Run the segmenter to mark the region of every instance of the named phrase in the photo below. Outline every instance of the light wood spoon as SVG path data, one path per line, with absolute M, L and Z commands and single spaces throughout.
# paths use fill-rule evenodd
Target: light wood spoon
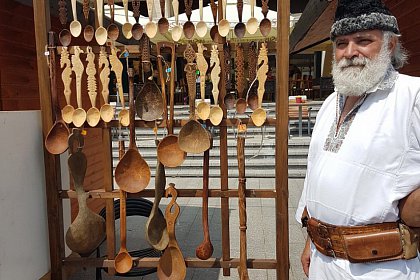
M 258 108 L 252 113 L 251 118 L 253 122 L 256 126 L 262 126 L 266 119 L 266 111 L 262 107 L 262 103 L 263 97 L 265 90 L 265 82 L 267 78 L 268 66 L 267 45 L 266 43 L 262 43 L 260 51 L 258 58 L 258 65 L 262 65 L 257 70 L 258 87 L 257 91 L 258 99 Z
M 125 38 L 127 39 L 131 39 L 132 37 L 132 25 L 129 21 L 128 14 L 128 0 L 123 0 L 123 3 L 125 15 L 125 22 L 123 26 L 122 27 L 122 32 Z
M 210 114 L 210 106 L 209 104 L 205 102 L 205 79 L 208 68 L 208 64 L 206 59 L 203 54 L 204 50 L 208 50 L 207 49 L 202 43 L 197 43 L 198 51 L 196 54 L 196 57 L 197 67 L 200 73 L 200 87 L 201 101 L 197 106 L 197 114 L 200 119 L 205 120 L 209 118 Z
M 100 80 L 102 87 L 102 91 L 101 93 L 104 100 L 104 104 L 101 106 L 100 113 L 101 118 L 105 123 L 109 122 L 113 119 L 114 115 L 115 112 L 114 107 L 109 104 L 109 91 L 108 87 L 110 79 L 109 77 L 110 73 L 109 65 L 108 56 L 105 50 L 105 47 L 101 47 L 100 53 L 99 56 L 99 68 L 103 68 L 102 69 L 100 73 Z
M 148 12 L 149 20 L 145 27 L 145 32 L 149 38 L 153 38 L 156 36 L 157 32 L 157 26 L 155 22 L 153 22 L 153 18 L 154 2 L 153 0 L 146 0 Z
M 99 26 L 95 32 L 95 38 L 98 44 L 102 46 L 103 45 L 106 43 L 108 34 L 107 33 L 107 28 L 106 30 L 103 26 L 103 0 L 97 0 L 97 11 Z
M 63 119 L 67 124 L 72 123 L 73 119 L 73 116 L 74 108 L 71 104 L 71 93 L 72 73 L 71 62 L 69 56 L 68 48 L 63 46 L 61 54 L 60 63 L 61 68 L 64 68 L 61 75 L 64 87 L 64 94 L 66 102 L 66 105 L 61 111 Z
M 219 52 L 217 48 L 217 45 L 212 45 L 212 48 L 210 60 L 210 67 L 212 68 L 211 73 L 211 79 L 213 86 L 212 92 L 215 105 L 211 108 L 210 113 L 210 120 L 212 124 L 216 126 L 219 125 L 223 118 L 223 111 L 218 104 L 219 92 L 219 87 L 218 89 L 220 78 L 220 74 L 221 70 L 219 56 Z
M 86 59 L 88 62 L 86 69 L 86 72 L 88 76 L 88 93 L 91 103 L 91 108 L 87 112 L 87 122 L 91 127 L 95 127 L 99 123 L 100 119 L 100 111 L 96 106 L 97 88 L 95 75 L 96 75 L 95 59 L 95 55 L 92 50 L 92 47 L 88 46 L 87 49 L 87 57 Z
M 72 9 L 73 15 L 73 20 L 70 24 L 70 31 L 73 37 L 77 37 L 81 34 L 82 28 L 81 24 L 77 19 L 77 8 L 76 10 L 77 5 L 76 0 L 71 0 Z
M 130 122 L 130 115 L 129 110 L 126 109 L 125 104 L 125 100 L 123 90 L 122 81 L 122 77 L 123 65 L 118 56 L 117 55 L 117 48 L 112 46 L 111 50 L 111 54 L 109 58 L 111 65 L 111 70 L 115 73 L 117 81 L 118 92 L 122 108 L 119 113 L 118 117 L 120 122 L 122 126 L 128 126 Z
M 78 108 L 74 110 L 73 115 L 73 124 L 77 127 L 81 127 L 84 123 L 86 120 L 86 112 L 83 108 L 82 103 L 82 98 L 81 94 L 82 90 L 81 85 L 82 87 L 82 78 L 84 71 L 84 67 L 83 63 L 80 58 L 80 54 L 85 52 L 78 46 L 74 46 L 74 53 L 72 56 L 72 71 L 75 72 L 76 80 L 76 93 Z

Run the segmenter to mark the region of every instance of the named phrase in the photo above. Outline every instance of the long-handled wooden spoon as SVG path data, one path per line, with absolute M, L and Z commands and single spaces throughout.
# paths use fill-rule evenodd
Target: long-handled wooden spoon
M 253 41 L 249 43 L 248 54 L 248 68 L 249 86 L 248 91 L 246 96 L 246 100 L 249 107 L 253 110 L 257 109 L 258 107 L 258 97 L 256 93 L 255 87 L 252 86 L 255 84 L 256 77 L 258 54 L 258 50 L 256 42 Z
M 237 38 L 242 39 L 244 36 L 246 32 L 246 27 L 244 23 L 242 21 L 243 3 L 243 0 L 237 0 L 237 6 L 238 16 L 239 22 L 235 25 L 234 30 L 234 32 Z
M 119 33 L 119 29 L 117 25 L 114 22 L 115 7 L 114 0 L 108 0 L 108 4 L 110 9 L 111 18 L 111 22 L 108 27 L 107 30 L 107 34 L 109 39 L 113 41 L 115 41 L 118 39 Z
M 248 20 L 246 24 L 246 29 L 251 35 L 256 33 L 255 32 L 258 30 L 258 21 L 254 16 L 255 0 L 250 0 L 251 13 L 251 17 Z
M 199 10 L 200 20 L 197 24 L 196 27 L 196 31 L 197 35 L 201 38 L 203 38 L 206 36 L 208 29 L 206 22 L 203 19 L 203 0 L 199 0 Z
M 67 47 L 63 46 L 61 54 L 60 63 L 61 68 L 64 68 L 61 75 L 64 87 L 64 94 L 66 102 L 66 106 L 61 110 L 63 120 L 67 123 L 71 123 L 73 119 L 73 116 L 74 108 L 71 104 L 71 88 L 72 76 L 71 78 L 72 72 L 71 63 L 69 53 Z
M 226 82 L 225 83 L 226 92 L 225 96 L 223 100 L 225 106 L 227 110 L 234 108 L 236 98 L 234 94 L 231 90 L 232 88 L 232 84 L 230 75 L 232 66 L 231 57 L 231 49 L 230 45 L 227 41 L 224 45 L 223 43 L 224 60 L 223 62 L 225 71 L 224 72 L 224 77 L 222 77 L 222 81 Z
M 130 133 L 130 142 L 129 149 L 124 156 L 119 162 L 115 171 L 115 179 L 120 189 L 130 193 L 136 193 L 142 191 L 148 186 L 151 176 L 149 167 L 145 160 L 143 159 L 138 150 L 136 145 L 135 126 L 134 97 L 134 84 L 133 79 L 134 73 L 133 69 L 128 69 L 129 83 L 129 93 L 130 119 L 129 123 Z
M 95 33 L 95 38 L 98 44 L 102 46 L 103 45 L 106 43 L 108 34 L 107 33 L 107 28 L 106 30 L 103 26 L 103 0 L 97 0 L 97 11 L 99 26 L 96 30 Z
M 223 37 L 220 36 L 218 29 L 217 22 L 217 18 L 218 10 L 217 5 L 215 2 L 215 0 L 210 0 L 210 4 L 212 12 L 214 23 L 210 30 L 210 36 L 215 43 L 223 43 Z
M 164 166 L 169 167 L 176 167 L 181 165 L 184 161 L 186 157 L 186 153 L 180 149 L 178 142 L 178 137 L 173 134 L 174 112 L 174 102 L 175 80 L 175 71 L 171 70 L 175 68 L 176 55 L 175 48 L 175 44 L 171 42 L 158 42 L 157 46 L 158 64 L 160 76 L 162 87 L 163 100 L 166 101 L 166 92 L 164 84 L 165 84 L 163 74 L 161 53 L 161 49 L 168 46 L 171 50 L 171 61 L 170 84 L 169 89 L 170 93 L 169 102 L 169 120 L 167 109 L 164 110 L 168 135 L 160 141 L 157 150 L 157 156 L 159 160 Z
M 64 0 L 60 0 L 58 1 L 59 9 L 59 20 L 63 27 L 59 34 L 59 40 L 63 47 L 67 47 L 71 42 L 71 35 L 70 31 L 66 28 L 67 22 L 67 14 L 66 1 Z
M 236 102 L 236 112 L 240 114 L 246 113 L 245 112 L 247 107 L 247 103 L 243 96 L 245 88 L 244 85 L 244 52 L 242 44 L 238 44 L 237 46 L 236 53 L 236 72 L 237 82 L 236 80 L 237 85 L 236 85 L 238 93 L 238 98 Z
M 132 25 L 129 21 L 128 14 L 128 0 L 123 0 L 124 11 L 125 15 L 125 22 L 122 27 L 122 32 L 125 38 L 127 39 L 131 39 L 132 37 Z
M 202 220 L 204 239 L 200 245 L 196 249 L 196 256 L 200 259 L 204 260 L 208 259 L 212 256 L 213 252 L 213 246 L 210 239 L 209 229 L 208 216 L 208 196 L 209 174 L 209 150 L 204 152 L 203 165 L 203 184 L 202 207 Z
M 70 24 L 70 30 L 71 34 L 73 37 L 77 37 L 81 34 L 82 28 L 81 24 L 77 19 L 77 8 L 76 10 L 77 5 L 76 0 L 71 0 L 72 9 L 73 15 L 73 20 Z
M 95 30 L 92 25 L 89 24 L 90 5 L 90 1 L 88 0 L 83 0 L 83 10 L 85 21 L 85 27 L 83 33 L 85 41 L 88 42 L 92 41 L 93 38 L 95 34 Z
M 191 39 L 194 35 L 195 31 L 195 27 L 193 23 L 191 22 L 192 6 L 192 0 L 184 0 L 185 4 L 185 12 L 188 20 L 184 23 L 183 28 L 184 34 L 187 39 Z
M 164 0 L 160 0 L 160 4 L 161 12 L 162 17 L 159 19 L 158 24 L 158 30 L 160 34 L 164 34 L 168 31 L 169 27 L 169 22 L 165 16 L 165 7 L 166 1 Z
M 205 102 L 205 79 L 208 68 L 208 64 L 206 59 L 203 54 L 204 50 L 208 50 L 207 49 L 202 43 L 197 43 L 198 51 L 196 54 L 196 57 L 197 67 L 200 73 L 200 88 L 201 100 L 199 104 L 197 106 L 197 114 L 200 119 L 204 120 L 208 119 L 208 118 L 210 114 L 210 106 L 209 104 Z
M 122 75 L 123 67 L 122 63 L 117 55 L 117 50 L 114 46 L 111 49 L 111 54 L 109 58 L 111 65 L 111 69 L 115 74 L 117 81 L 118 92 L 122 108 L 119 113 L 118 117 L 120 122 L 122 126 L 128 126 L 130 123 L 130 114 L 129 110 L 126 109 L 125 104 L 125 100 L 123 91 L 122 80 Z
M 260 26 L 259 26 L 261 34 L 265 37 L 268 36 L 271 30 L 271 21 L 267 18 L 268 8 L 268 1 L 270 0 L 262 0 L 262 11 L 264 18 L 260 23 Z
M 86 112 L 83 108 L 82 103 L 82 95 L 81 97 L 82 90 L 81 85 L 82 87 L 82 76 L 84 72 L 84 67 L 83 63 L 80 58 L 80 54 L 84 52 L 83 51 L 79 46 L 75 46 L 74 49 L 74 53 L 71 58 L 72 62 L 72 71 L 75 72 L 76 80 L 76 92 L 77 102 L 78 108 L 74 110 L 73 115 L 73 124 L 77 127 L 81 127 L 84 123 L 86 120 Z
M 87 116 L 86 118 L 88 123 L 91 127 L 95 127 L 99 123 L 100 119 L 100 112 L 96 105 L 97 89 L 96 80 L 96 76 L 95 55 L 92 50 L 92 47 L 88 46 L 87 49 L 87 57 L 86 59 L 88 62 L 86 69 L 86 72 L 88 76 L 88 93 L 91 103 L 91 108 L 87 112 Z
M 55 122 L 48 133 L 45 140 L 45 146 L 48 151 L 52 154 L 60 154 L 66 151 L 68 147 L 67 139 L 70 133 L 68 128 L 64 121 L 62 120 L 58 103 L 57 93 L 56 74 L 55 66 L 56 62 L 56 50 L 54 36 L 54 32 L 49 32 L 49 66 L 50 82 L 53 111 L 55 116 Z
M 149 38 L 153 38 L 156 36 L 157 32 L 157 26 L 153 19 L 154 1 L 152 0 L 146 0 L 147 6 L 148 11 L 149 21 L 146 25 L 144 30 L 147 35 Z
M 221 0 L 223 9 L 223 19 L 219 21 L 218 30 L 220 36 L 225 37 L 229 34 L 230 28 L 230 24 L 228 20 L 226 18 L 226 12 L 227 0 Z
M 173 0 L 172 3 L 173 8 L 174 12 L 175 20 L 175 25 L 171 32 L 172 38 L 175 42 L 178 42 L 181 38 L 183 33 L 183 29 L 182 28 L 179 24 L 178 20 L 179 14 L 179 1 L 177 0 Z
M 139 23 L 140 13 L 140 0 L 133 0 L 132 3 L 133 11 L 133 15 L 135 19 L 136 23 L 132 26 L 132 30 L 131 30 L 133 38 L 136 40 L 140 40 L 143 34 L 143 26 Z
M 258 99 L 258 108 L 252 113 L 251 118 L 253 122 L 256 126 L 262 126 L 266 119 L 266 111 L 262 107 L 262 103 L 263 97 L 265 90 L 265 82 L 267 78 L 268 66 L 267 45 L 266 43 L 262 43 L 260 51 L 258 58 L 258 65 L 262 65 L 257 70 L 258 87 L 257 91 Z
M 114 107 L 109 104 L 109 91 L 108 87 L 110 79 L 109 77 L 110 71 L 109 65 L 108 56 L 105 50 L 105 47 L 101 47 L 100 53 L 99 56 L 99 68 L 103 68 L 102 69 L 100 73 L 100 81 L 102 86 L 102 90 L 101 93 L 104 100 L 104 104 L 102 105 L 100 109 L 100 114 L 101 118 L 105 123 L 109 122 L 113 119 L 114 115 L 115 112 Z
M 127 234 L 126 215 L 126 192 L 120 189 L 120 248 L 118 253 L 115 259 L 114 264 L 115 270 L 119 273 L 123 274 L 129 272 L 131 269 L 133 264 L 133 260 L 128 251 L 126 245 Z
M 215 105 L 211 108 L 210 113 L 210 120 L 212 124 L 216 126 L 219 125 L 223 118 L 223 111 L 218 104 L 219 92 L 219 87 L 218 89 L 220 78 L 220 74 L 221 70 L 219 57 L 218 53 L 217 45 L 212 45 L 212 48 L 210 60 L 210 67 L 212 68 L 211 73 L 211 79 L 213 86 L 212 93 Z
M 172 197 L 170 203 L 166 206 L 165 214 L 167 222 L 167 227 L 169 238 L 169 242 L 168 246 L 159 261 L 157 269 L 157 275 L 160 280 L 166 279 L 177 280 L 181 280 L 185 279 L 186 273 L 186 266 L 184 258 L 182 253 L 176 240 L 175 233 L 175 224 L 180 211 L 180 206 L 176 203 L 177 193 L 174 183 L 170 183 L 168 188 L 166 189 L 165 194 L 167 198 L 170 194 Z

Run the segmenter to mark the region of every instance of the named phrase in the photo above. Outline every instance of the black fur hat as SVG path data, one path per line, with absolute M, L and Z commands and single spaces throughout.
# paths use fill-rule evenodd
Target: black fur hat
M 400 34 L 396 18 L 391 13 L 381 0 L 337 0 L 338 2 L 337 8 L 333 25 L 332 26 L 330 36 L 333 41 L 338 36 L 350 34 L 358 31 L 379 29 L 385 31 L 391 31 L 396 34 Z

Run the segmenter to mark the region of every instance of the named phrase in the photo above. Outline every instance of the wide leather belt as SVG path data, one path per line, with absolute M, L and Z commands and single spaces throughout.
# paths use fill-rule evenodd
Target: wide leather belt
M 310 218 L 307 223 L 307 227 L 308 233 L 317 250 L 327 256 L 341 258 L 357 263 L 362 262 L 372 262 L 393 260 L 400 259 L 409 259 L 417 256 L 418 244 L 419 237 L 405 225 L 395 222 L 375 224 L 363 226 L 336 226 L 322 222 L 314 218 Z

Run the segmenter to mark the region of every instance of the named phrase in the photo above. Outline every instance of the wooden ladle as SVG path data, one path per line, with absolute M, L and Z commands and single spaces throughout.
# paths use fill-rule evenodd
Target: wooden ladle
M 91 42 L 95 34 L 95 30 L 92 25 L 89 24 L 90 5 L 90 1 L 88 0 L 83 0 L 83 11 L 86 24 L 83 32 L 84 38 L 86 42 Z
M 96 29 L 95 34 L 95 38 L 98 44 L 102 46 L 103 45 L 106 43 L 108 34 L 107 33 L 107 28 L 106 30 L 103 26 L 103 0 L 97 0 L 97 12 L 99 27 Z
M 260 23 L 260 26 L 259 26 L 261 34 L 265 37 L 268 36 L 271 30 L 271 21 L 267 18 L 268 8 L 268 1 L 270 0 L 262 0 L 262 11 L 264 18 Z
M 57 93 L 56 74 L 56 50 L 53 32 L 49 32 L 49 66 L 50 82 L 53 111 L 55 116 L 55 122 L 48 133 L 45 140 L 45 146 L 48 152 L 52 154 L 60 154 L 66 151 L 68 147 L 67 139 L 70 133 L 68 128 L 64 121 L 62 120 L 58 103 Z
M 210 60 L 210 67 L 212 68 L 211 73 L 211 79 L 213 86 L 212 93 L 215 105 L 211 108 L 210 113 L 210 120 L 212 124 L 216 126 L 219 125 L 223 118 L 223 111 L 218 104 L 219 92 L 219 87 L 218 89 L 220 78 L 220 74 L 221 70 L 219 57 L 218 52 L 217 45 L 212 45 L 212 48 Z
M 74 46 L 74 53 L 71 58 L 72 62 L 72 70 L 75 74 L 76 78 L 76 92 L 77 102 L 78 108 L 74 110 L 73 115 L 73 124 L 77 127 L 81 127 L 84 123 L 86 120 L 86 112 L 83 108 L 82 103 L 82 95 L 81 97 L 82 90 L 81 85 L 82 87 L 82 78 L 84 71 L 84 65 L 80 58 L 80 54 L 84 52 L 83 51 L 79 46 Z
M 77 19 L 77 7 L 76 0 L 71 0 L 72 9 L 73 15 L 73 20 L 70 24 L 70 30 L 71 34 L 73 37 L 77 37 L 81 34 L 82 28 L 81 24 Z
M 144 32 L 143 27 L 139 22 L 140 14 L 140 0 L 133 0 L 132 3 L 133 11 L 133 15 L 135 19 L 136 23 L 132 26 L 132 30 L 131 30 L 133 38 L 136 40 L 140 40 Z
M 72 123 L 73 117 L 74 108 L 71 104 L 71 89 L 72 75 L 72 71 L 70 57 L 67 46 L 63 46 L 62 49 L 61 53 L 60 64 L 61 68 L 64 68 L 61 75 L 64 87 L 64 94 L 66 102 L 66 106 L 61 110 L 62 117 L 65 122 L 69 124 L 70 123 Z
M 179 133 L 178 143 L 180 148 L 184 151 L 188 153 L 199 154 L 210 148 L 210 141 L 209 136 L 205 128 L 196 120 L 195 113 L 195 106 L 196 88 L 195 84 L 196 70 L 196 64 L 193 62 L 195 58 L 195 52 L 191 45 L 192 44 L 188 44 L 186 49 L 184 52 L 184 57 L 188 60 L 184 70 L 186 74 L 187 81 L 188 87 L 189 103 L 190 113 L 189 121 L 182 127 Z
M 246 27 L 244 23 L 242 21 L 243 3 L 243 0 L 237 0 L 237 6 L 238 16 L 239 22 L 235 25 L 234 30 L 234 32 L 237 38 L 242 39 L 244 36 L 246 32 Z
M 172 3 L 173 8 L 174 12 L 175 20 L 175 25 L 171 32 L 172 38 L 175 42 L 178 42 L 181 38 L 183 33 L 183 29 L 182 28 L 179 24 L 178 20 L 179 14 L 179 1 L 177 0 L 173 0 Z
M 197 67 L 200 73 L 200 88 L 201 100 L 199 104 L 197 106 L 197 114 L 200 119 L 205 120 L 210 116 L 210 105 L 206 102 L 205 101 L 205 81 L 206 75 L 208 68 L 208 64 L 206 59 L 203 54 L 204 50 L 208 50 L 207 49 L 202 43 L 197 43 L 198 51 L 196 54 L 196 57 Z
M 122 27 L 122 32 L 125 38 L 127 39 L 131 39 L 132 37 L 132 25 L 129 21 L 128 12 L 128 0 L 123 0 L 123 4 L 125 16 L 125 22 Z
M 196 31 L 197 35 L 201 38 L 203 38 L 206 36 L 208 29 L 206 22 L 203 19 L 203 0 L 199 0 L 199 10 L 200 20 L 197 24 L 196 27 Z
M 202 243 L 196 248 L 196 255 L 199 259 L 206 260 L 212 256 L 213 252 L 213 246 L 210 239 L 209 229 L 208 216 L 208 196 L 209 174 L 209 150 L 204 151 L 203 166 L 203 185 L 202 208 L 202 220 L 204 239 Z
M 140 154 L 136 146 L 135 133 L 134 93 L 134 84 L 133 80 L 134 72 L 131 68 L 128 70 L 129 82 L 129 90 L 130 122 L 129 128 L 130 130 L 130 141 L 129 148 L 122 159 L 119 162 L 115 170 L 115 179 L 120 189 L 130 193 L 136 193 L 145 189 L 149 184 L 151 175 L 149 166 Z
M 152 209 L 150 214 L 146 223 L 146 232 L 145 236 L 148 241 L 155 249 L 159 250 L 163 250 L 167 247 L 169 242 L 169 238 L 167 230 L 167 226 L 165 218 L 162 213 L 158 210 L 160 201 L 165 192 L 166 180 L 165 172 L 165 168 L 158 158 L 155 176 L 155 197 Z M 157 144 L 160 142 L 156 139 Z
M 87 205 L 86 200 L 89 196 L 89 193 L 84 191 L 83 186 L 83 182 L 85 177 L 87 166 L 87 160 L 85 155 L 82 151 L 83 145 L 83 137 L 80 129 L 74 129 L 68 140 L 69 149 L 71 154 L 68 159 L 69 170 L 74 182 L 74 187 L 77 194 L 77 197 L 79 209 L 77 216 L 68 229 L 65 237 L 66 243 L 71 250 L 83 256 L 88 256 L 96 248 L 97 248 L 104 239 L 106 230 L 105 221 L 102 217 L 90 210 Z
M 109 91 L 108 87 L 110 79 L 109 77 L 110 73 L 109 63 L 108 58 L 108 56 L 106 52 L 105 47 L 101 46 L 99 57 L 99 68 L 103 68 L 102 69 L 100 73 L 100 81 L 102 86 L 102 90 L 101 92 L 104 102 L 100 109 L 100 114 L 101 118 L 105 123 L 109 122 L 113 119 L 114 115 L 115 112 L 114 107 L 109 104 Z
M 172 196 L 171 200 L 167 207 L 166 206 L 165 214 L 167 222 L 167 227 L 169 238 L 169 242 L 168 246 L 159 261 L 157 269 L 157 275 L 160 280 L 166 279 L 177 280 L 181 280 L 185 279 L 186 273 L 186 266 L 183 255 L 180 249 L 176 240 L 175 233 L 175 224 L 180 211 L 180 206 L 176 203 L 177 193 L 174 183 L 170 183 L 168 187 L 165 192 L 165 197 Z
M 195 27 L 193 23 L 191 22 L 192 6 L 192 0 L 184 0 L 185 4 L 185 12 L 188 20 L 184 23 L 183 28 L 184 34 L 187 39 L 191 39 L 194 35 L 195 31 Z
M 91 103 L 91 108 L 87 112 L 86 118 L 88 123 L 91 127 L 95 127 L 99 123 L 100 119 L 100 112 L 96 105 L 97 89 L 96 80 L 96 76 L 95 55 L 92 50 L 93 47 L 87 46 L 87 57 L 86 59 L 88 62 L 86 69 L 86 72 L 88 76 L 88 93 Z
M 117 81 L 118 92 L 122 108 L 119 113 L 118 117 L 121 125 L 124 126 L 128 126 L 130 122 L 130 112 L 125 107 L 125 100 L 123 91 L 122 80 L 122 75 L 123 67 L 122 63 L 117 55 L 117 50 L 114 46 L 111 49 L 111 54 L 109 58 L 111 66 L 111 69 L 115 74 Z M 132 109 L 134 110 L 134 106 Z
M 184 161 L 186 157 L 186 153 L 180 149 L 178 142 L 178 137 L 173 134 L 174 110 L 174 102 L 175 80 L 175 71 L 171 71 L 170 76 L 170 84 L 169 88 L 170 92 L 169 102 L 170 114 L 169 121 L 168 118 L 168 113 L 166 109 L 166 105 L 163 107 L 165 108 L 164 113 L 166 121 L 167 131 L 168 129 L 168 135 L 160 141 L 157 150 L 157 156 L 159 160 L 164 166 L 169 167 L 176 167 L 181 165 Z M 161 57 L 161 49 L 168 46 L 171 50 L 171 69 L 174 69 L 175 65 L 176 56 L 175 49 L 175 44 L 171 42 L 157 42 L 157 48 L 158 64 L 161 82 L 162 85 L 166 84 L 165 83 L 163 73 Z M 164 86 L 162 86 L 162 94 L 164 96 L 163 100 L 166 100 L 166 91 Z
M 266 111 L 262 107 L 262 103 L 263 97 L 265 90 L 265 82 L 267 78 L 268 66 L 267 45 L 266 43 L 262 43 L 260 51 L 258 58 L 258 65 L 262 65 L 257 70 L 258 87 L 257 91 L 258 99 L 258 108 L 252 113 L 251 118 L 253 122 L 256 126 L 262 126 L 266 119 Z
M 167 18 L 165 16 L 165 7 L 166 1 L 164 0 L 160 0 L 160 4 L 161 12 L 162 17 L 158 20 L 158 30 L 160 34 L 165 34 L 167 31 L 168 33 L 169 26 L 169 22 Z

